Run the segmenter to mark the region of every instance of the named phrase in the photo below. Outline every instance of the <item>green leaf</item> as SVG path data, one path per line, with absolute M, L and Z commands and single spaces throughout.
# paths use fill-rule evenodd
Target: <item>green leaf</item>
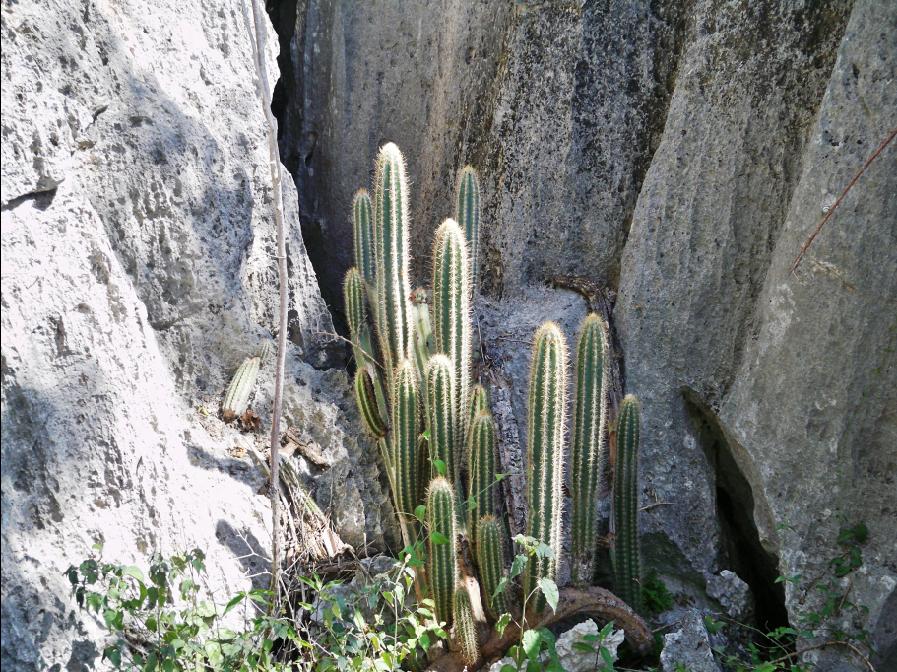
M 444 535 L 438 532 L 432 532 L 429 538 L 431 543 L 435 545 L 443 545 L 449 543 L 449 539 Z
M 503 613 L 495 623 L 495 629 L 501 638 L 502 637 L 506 628 L 510 624 L 511 620 L 511 613 Z
M 559 600 L 559 593 L 557 585 L 552 579 L 545 577 L 538 580 L 538 585 L 548 604 L 552 608 L 552 612 L 556 612 L 556 608 Z
M 517 554 L 512 563 L 509 576 L 512 579 L 521 574 L 528 561 L 528 556 L 521 554 Z
M 598 640 L 603 641 L 607 639 L 613 631 L 614 627 L 614 622 L 615 621 L 611 620 L 602 628 L 597 637 Z
M 122 655 L 118 644 L 105 647 L 103 651 L 103 659 L 109 660 L 113 667 L 118 668 L 121 666 Z
M 539 631 L 535 630 L 528 630 L 523 633 L 522 644 L 526 656 L 532 661 L 536 661 L 537 659 L 541 644 L 541 635 Z
M 426 509 L 425 505 L 421 504 L 415 508 L 414 513 L 415 517 L 422 523 L 423 523 L 425 519 Z
M 490 602 L 494 602 L 497 596 L 501 594 L 505 591 L 509 581 L 508 577 L 503 576 L 500 580 L 495 589 L 492 596 L 490 596 Z
M 123 575 L 132 577 L 136 579 L 141 582 L 145 581 L 142 571 L 138 567 L 134 566 L 125 566 L 122 570 Z
M 446 473 L 446 463 L 442 460 L 438 459 L 434 459 L 432 462 L 435 469 L 439 475 L 444 476 Z

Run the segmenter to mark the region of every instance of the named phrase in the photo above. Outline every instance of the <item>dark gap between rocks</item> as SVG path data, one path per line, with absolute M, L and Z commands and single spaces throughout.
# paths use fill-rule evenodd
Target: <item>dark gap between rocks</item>
M 714 471 L 716 483 L 716 514 L 721 528 L 722 564 L 735 573 L 748 584 L 754 601 L 756 626 L 764 631 L 789 625 L 785 603 L 784 584 L 775 582 L 778 575 L 778 558 L 762 546 L 756 524 L 753 517 L 754 501 L 752 488 L 736 462 L 731 446 L 716 414 L 693 390 L 685 389 L 683 395 L 689 417 L 697 439 Z

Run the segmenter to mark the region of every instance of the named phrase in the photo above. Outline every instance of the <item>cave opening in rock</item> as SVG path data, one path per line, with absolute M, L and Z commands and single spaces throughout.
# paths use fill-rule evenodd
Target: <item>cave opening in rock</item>
M 784 584 L 775 582 L 779 574 L 777 556 L 763 547 L 754 518 L 754 498 L 752 489 L 736 460 L 728 437 L 714 411 L 691 390 L 684 390 L 684 398 L 687 411 L 697 439 L 714 471 L 716 483 L 716 514 L 721 530 L 722 564 L 735 573 L 747 583 L 754 601 L 755 626 L 764 631 L 789 625 L 785 603 Z

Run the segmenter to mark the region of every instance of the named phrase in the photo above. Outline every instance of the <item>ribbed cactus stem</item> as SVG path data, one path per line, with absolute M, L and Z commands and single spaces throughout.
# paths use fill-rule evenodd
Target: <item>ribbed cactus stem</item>
M 361 367 L 374 362 L 374 355 L 371 342 L 365 302 L 366 291 L 362 277 L 357 268 L 353 267 L 347 271 L 343 285 L 343 296 L 346 316 L 353 348 L 353 353 L 357 366 Z
M 384 437 L 387 431 L 386 423 L 383 417 L 381 406 L 381 400 L 378 400 L 377 388 L 379 381 L 373 380 L 377 373 L 372 373 L 369 366 L 357 368 L 354 381 L 354 391 L 356 401 L 364 426 L 371 435 L 378 439 Z
M 455 448 L 457 440 L 456 436 L 460 425 L 458 410 L 454 368 L 452 362 L 447 356 L 438 354 L 429 359 L 426 372 L 426 383 L 428 404 L 430 433 L 429 446 L 431 459 L 443 461 L 445 468 L 443 475 L 451 481 L 455 487 L 459 484 L 460 462 L 457 458 Z M 438 475 L 434 466 L 433 475 Z
M 222 404 L 222 416 L 226 423 L 243 415 L 247 409 L 250 396 L 254 390 L 262 358 L 256 356 L 245 358 L 235 373 L 225 394 Z
M 497 438 L 495 424 L 491 415 L 486 409 L 477 415 L 470 429 L 468 443 L 468 494 L 467 533 L 470 539 L 477 540 L 476 528 L 480 517 L 495 514 L 496 490 L 496 452 Z
M 479 269 L 480 217 L 480 191 L 479 178 L 476 170 L 469 165 L 459 170 L 456 189 L 456 220 L 463 229 L 468 246 L 469 252 L 472 293 L 475 295 Z
M 541 577 L 556 579 L 557 559 L 561 550 L 561 528 L 565 450 L 564 441 L 567 380 L 566 368 L 567 364 L 566 344 L 558 325 L 547 321 L 536 331 L 530 379 L 527 438 L 527 534 L 550 546 L 553 552 L 553 558 L 532 558 L 525 569 L 523 581 L 524 595 L 529 597 Z M 539 591 L 534 601 L 534 608 L 539 612 L 544 606 L 544 599 Z
M 377 300 L 377 328 L 385 365 L 388 370 L 404 359 L 413 359 L 413 309 L 410 298 L 411 290 L 409 275 L 410 256 L 409 237 L 410 217 L 409 213 L 407 181 L 404 159 L 396 144 L 389 143 L 380 149 L 376 162 L 374 211 L 375 229 Z
M 572 534 L 573 568 L 575 578 L 588 581 L 591 577 L 597 540 L 597 527 L 598 485 L 602 466 L 605 458 L 607 410 L 608 358 L 608 341 L 606 325 L 601 317 L 593 313 L 584 318 L 578 337 L 576 355 L 576 382 L 574 402 L 572 442 L 572 488 Z M 581 568 L 587 576 L 576 576 Z
M 479 383 L 471 387 L 468 408 L 468 427 L 472 426 L 474 420 L 482 411 L 491 412 L 491 410 L 488 392 L 484 386 Z
M 433 249 L 433 327 L 435 351 L 446 355 L 452 359 L 456 373 L 456 385 L 459 409 L 468 409 L 471 362 L 470 283 L 466 245 L 463 232 L 454 220 L 447 219 L 436 231 Z M 458 437 L 457 450 L 459 454 L 463 451 L 463 440 L 466 436 L 468 421 L 465 414 L 462 418 L 462 430 Z
M 455 498 L 454 489 L 447 479 L 438 477 L 431 481 L 428 489 L 426 507 L 426 516 L 428 539 L 427 576 L 430 584 L 431 594 L 435 607 L 436 618 L 450 626 L 452 622 L 452 597 L 457 580 L 456 529 L 455 518 Z
M 353 226 L 354 254 L 355 266 L 359 271 L 369 293 L 375 288 L 376 281 L 375 276 L 375 262 L 374 233 L 371 198 L 367 190 L 359 189 L 355 194 L 353 200 Z
M 506 540 L 504 527 L 500 521 L 490 514 L 479 519 L 476 528 L 476 556 L 485 607 L 491 618 L 496 619 L 502 614 L 510 611 L 510 600 L 507 592 L 511 586 L 506 587 L 505 591 L 493 597 L 496 589 L 505 573 L 505 554 Z
M 634 395 L 627 395 L 621 403 L 618 416 L 616 438 L 616 457 L 613 495 L 614 545 L 612 556 L 614 572 L 614 588 L 618 595 L 637 611 L 641 608 L 640 559 L 638 532 L 638 460 L 640 425 L 640 403 Z
M 453 604 L 454 633 L 461 659 L 467 665 L 472 666 L 477 662 L 480 656 L 476 625 L 473 614 L 473 610 L 469 593 L 465 587 L 460 586 L 454 591 Z
M 421 502 L 421 463 L 422 457 L 418 448 L 419 422 L 419 401 L 415 369 L 409 360 L 405 359 L 399 365 L 394 375 L 394 384 L 391 427 L 392 457 L 395 473 L 395 499 L 400 513 L 410 517 Z

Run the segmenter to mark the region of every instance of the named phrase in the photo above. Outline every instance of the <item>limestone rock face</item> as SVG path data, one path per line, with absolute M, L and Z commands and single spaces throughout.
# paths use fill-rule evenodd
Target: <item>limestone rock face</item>
M 244 1 L 114 1 L 74 3 L 66 1 L 4 3 L 2 10 L 2 498 L 2 668 L 81 670 L 98 663 L 102 642 L 91 619 L 76 609 L 64 570 L 87 557 L 94 542 L 102 542 L 107 560 L 145 565 L 147 555 L 201 548 L 207 551 L 213 588 L 225 595 L 246 586 L 244 574 L 263 570 L 270 543 L 268 499 L 259 493 L 265 482 L 245 450 L 266 451 L 273 373 L 270 361 L 263 367 L 252 406 L 263 419 L 259 433 L 245 434 L 216 420 L 217 407 L 229 379 L 243 358 L 274 337 L 277 290 L 271 186 L 262 103 L 257 96 Z M 340 362 L 329 315 L 299 233 L 296 189 L 288 178 L 283 193 L 288 207 L 291 310 L 285 423 L 318 443 L 335 467 L 306 470 L 307 484 L 341 533 L 353 543 L 384 543 L 379 518 L 383 498 L 371 449 L 361 444 L 344 373 L 315 369 Z M 269 73 L 276 78 L 276 40 L 269 40 Z M 252 549 L 262 557 L 237 561 Z
M 894 296 L 897 264 L 897 150 L 892 144 L 859 180 L 793 275 L 789 269 L 800 245 L 870 154 L 894 127 L 897 8 L 881 0 L 823 3 L 633 2 L 404 3 L 399 15 L 386 3 L 349 4 L 309 0 L 284 17 L 279 28 L 292 45 L 280 58 L 292 75 L 281 82 L 282 150 L 299 183 L 315 194 L 305 219 L 312 262 L 338 279 L 348 259 L 348 206 L 353 189 L 368 183 L 370 160 L 380 143 L 393 139 L 407 153 L 413 188 L 414 244 L 419 282 L 424 282 L 430 236 L 442 217 L 450 215 L 453 172 L 468 161 L 483 171 L 484 212 L 481 286 L 487 298 L 482 327 L 486 370 L 520 390 L 526 389 L 526 335 L 508 338 L 528 314 L 567 320 L 584 309 L 544 286 L 556 274 L 583 275 L 617 293 L 612 325 L 619 339 L 626 390 L 642 397 L 644 424 L 640 461 L 644 561 L 697 600 L 707 601 L 706 578 L 729 569 L 748 583 L 758 619 L 797 622 L 816 607 L 803 589 L 774 582 L 779 574 L 814 576 L 843 550 L 836 542 L 840 525 L 865 521 L 871 531 L 850 594 L 870 608 L 859 624 L 870 632 L 884 661 L 893 661 L 897 578 L 893 483 L 897 454 Z M 519 393 L 498 390 L 503 435 L 520 438 L 525 425 Z M 338 286 L 323 274 L 324 292 L 334 296 Z

